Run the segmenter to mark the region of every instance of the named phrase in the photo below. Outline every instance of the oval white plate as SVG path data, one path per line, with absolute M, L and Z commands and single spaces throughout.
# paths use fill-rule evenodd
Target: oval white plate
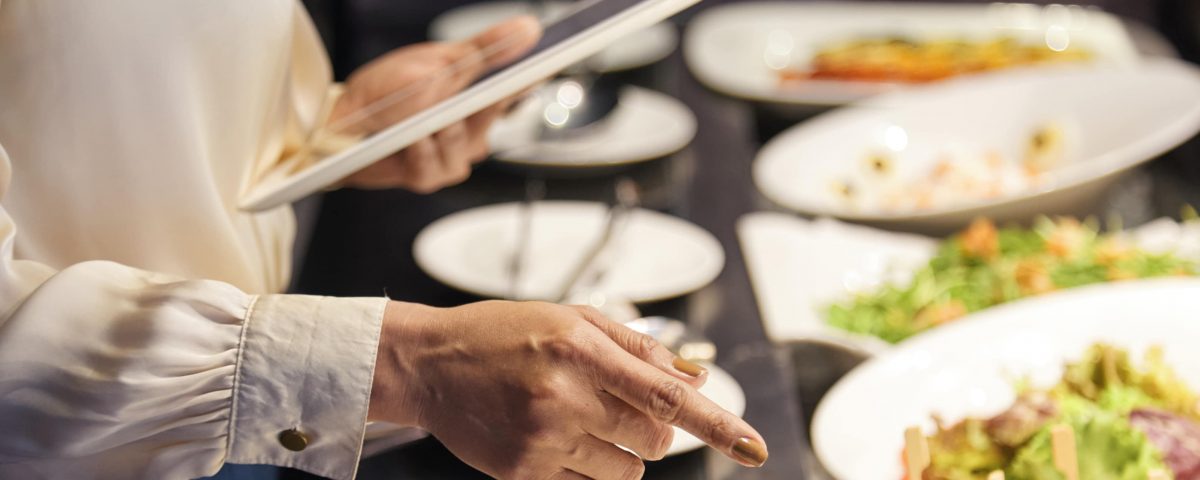
M 828 470 L 842 480 L 871 480 L 901 478 L 900 456 L 904 429 L 915 424 L 932 431 L 934 425 L 930 416 L 936 413 L 951 423 L 967 416 L 994 415 L 1006 409 L 1014 399 L 1013 382 L 1028 377 L 1036 387 L 1050 387 L 1059 380 L 1064 362 L 1081 357 L 1092 343 L 1105 342 L 1130 349 L 1138 359 L 1146 348 L 1157 345 L 1164 347 L 1167 361 L 1192 388 L 1200 390 L 1200 349 L 1195 348 L 1200 335 L 1200 317 L 1192 306 L 1200 295 L 1200 280 L 1156 280 L 1089 287 L 999 307 L 917 337 L 889 353 L 865 363 L 837 383 L 818 406 L 812 427 L 815 451 Z
M 982 215 L 1000 221 L 1023 220 L 1037 214 L 1078 209 L 1092 202 L 1118 175 L 1179 145 L 1200 130 L 1200 74 L 1196 68 L 1178 61 L 1163 60 L 1144 63 L 1136 69 L 1082 68 L 1033 69 L 966 78 L 923 88 L 894 93 L 825 115 L 791 129 L 771 140 L 759 153 L 752 172 L 759 189 L 775 203 L 803 212 L 900 227 L 953 230 Z M 987 200 L 969 200 L 927 209 L 889 212 L 875 205 L 854 205 L 838 194 L 835 185 L 844 181 L 867 193 L 884 182 L 925 175 L 956 145 L 975 151 L 994 150 L 1007 159 L 1021 158 L 1030 133 L 1048 122 L 1062 126 L 1066 137 L 1065 160 L 1045 174 L 1039 183 L 1018 194 Z M 883 181 L 870 173 L 866 158 L 878 151 L 890 152 L 895 164 L 892 178 Z M 960 161 L 967 156 L 955 155 L 951 161 Z
M 678 44 L 678 34 L 672 24 L 660 23 L 620 40 L 586 61 L 588 66 L 600 72 L 611 72 L 627 70 L 648 65 L 661 60 L 674 51 Z M 433 40 L 456 40 L 468 38 L 494 24 L 512 16 L 536 14 L 534 6 L 527 2 L 497 1 L 464 6 L 449 11 L 436 18 L 430 26 L 429 35 Z M 547 21 L 551 21 L 570 5 L 566 2 L 556 2 L 551 4 Z
M 689 67 L 699 80 L 715 90 L 737 97 L 775 103 L 821 105 L 838 105 L 896 89 L 899 85 L 869 82 L 817 81 L 781 88 L 777 73 L 766 65 L 767 45 L 772 44 L 794 62 L 806 62 L 822 45 L 866 35 L 897 34 L 919 38 L 946 36 L 987 37 L 1008 35 L 1035 40 L 1044 38 L 1047 27 L 1067 25 L 1072 41 L 1089 46 L 1101 63 L 1129 64 L 1139 57 L 1120 21 L 1111 15 L 1092 9 L 1052 7 L 1044 9 L 1029 5 L 968 5 L 841 2 L 745 2 L 705 10 L 690 23 L 683 46 Z
M 661 213 L 640 209 L 633 212 L 626 226 L 614 236 L 610 258 L 615 261 L 596 290 L 638 303 L 662 300 L 693 292 L 709 284 L 722 270 L 725 260 L 722 246 L 710 233 L 684 220 Z M 486 297 L 504 298 L 509 292 L 508 263 L 516 243 L 519 208 L 514 202 L 458 212 L 434 222 L 419 234 L 414 245 L 416 263 L 431 276 L 448 285 Z M 517 294 L 522 299 L 552 300 L 568 276 L 600 236 L 607 212 L 607 205 L 590 202 L 548 201 L 533 205 L 531 241 Z
M 542 101 L 524 101 L 514 112 L 496 123 L 488 134 L 496 160 L 514 164 L 568 168 L 605 167 L 637 163 L 670 155 L 686 147 L 694 138 L 696 131 L 696 118 L 688 107 L 674 97 L 639 87 L 625 87 L 620 94 L 620 103 L 607 119 L 583 133 L 562 140 L 537 141 L 536 137 L 542 124 Z M 537 95 L 544 95 L 553 93 L 542 90 Z

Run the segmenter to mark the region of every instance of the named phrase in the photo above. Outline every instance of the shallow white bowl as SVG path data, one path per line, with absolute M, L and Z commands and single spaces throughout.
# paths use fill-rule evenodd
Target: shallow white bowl
M 1062 29 L 1074 44 L 1084 45 L 1094 53 L 1097 63 L 1128 64 L 1139 58 L 1133 43 L 1118 18 L 1101 11 L 1071 6 L 1040 7 L 1026 4 L 965 5 L 882 2 L 744 2 L 708 9 L 692 20 L 686 33 L 683 48 L 688 65 L 697 78 L 708 87 L 731 96 L 772 103 L 814 105 L 838 105 L 902 87 L 896 84 L 877 82 L 813 81 L 781 89 L 777 72 L 768 66 L 768 54 L 773 62 L 781 61 L 780 55 L 793 62 L 807 62 L 822 45 L 863 36 L 902 35 L 915 38 L 944 37 L 989 38 L 1004 35 L 1034 41 L 1042 41 L 1050 29 Z
M 873 480 L 902 478 L 901 453 L 904 429 L 917 424 L 932 432 L 931 414 L 938 414 L 951 423 L 967 416 L 997 415 L 1015 400 L 1014 381 L 1028 377 L 1036 387 L 1049 387 L 1058 382 L 1065 361 L 1081 358 L 1090 345 L 1101 341 L 1129 349 L 1139 359 L 1146 348 L 1157 345 L 1164 348 L 1167 361 L 1192 388 L 1200 390 L 1200 350 L 1195 347 L 1200 334 L 1200 318 L 1191 306 L 1200 294 L 1200 280 L 1160 280 L 1102 285 L 1009 304 L 912 339 L 890 353 L 863 364 L 836 384 L 817 407 L 812 427 L 814 447 L 822 463 L 837 478 L 844 480 Z
M 760 152 L 754 164 L 753 177 L 761 192 L 777 204 L 806 213 L 841 218 L 898 229 L 940 232 L 959 229 L 975 217 L 986 216 L 1001 222 L 1026 220 L 1037 214 L 1085 213 L 1103 191 L 1126 172 L 1191 138 L 1200 128 L 1200 70 L 1178 61 L 1159 60 L 1142 63 L 1135 68 L 1067 67 L 1048 69 L 1031 69 L 965 78 L 927 87 L 888 94 L 845 109 L 832 112 L 795 127 L 772 139 Z M 878 186 L 865 161 L 874 152 L 887 152 L 894 159 L 895 179 L 926 175 L 948 150 L 962 149 L 974 152 L 994 151 L 1008 159 L 1022 158 L 1030 133 L 1045 124 L 1058 124 L 1065 133 L 1065 159 L 1041 177 L 1040 183 L 1019 193 L 992 199 L 966 200 L 927 209 L 889 212 L 873 204 L 854 205 L 838 194 L 834 185 L 847 181 L 865 192 Z M 965 156 L 955 155 L 952 161 L 961 161 Z

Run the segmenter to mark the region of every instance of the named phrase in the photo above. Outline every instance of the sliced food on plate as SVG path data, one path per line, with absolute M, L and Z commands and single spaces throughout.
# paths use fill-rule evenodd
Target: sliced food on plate
M 921 477 L 932 480 L 982 479 L 993 472 L 1002 470 L 1008 479 L 1062 479 L 1062 473 L 1056 464 L 1053 438 L 1055 429 L 1069 428 L 1073 432 L 1078 478 L 1095 479 L 1147 479 L 1152 471 L 1170 472 L 1176 480 L 1200 479 L 1200 404 L 1196 393 L 1180 379 L 1172 367 L 1165 362 L 1161 348 L 1150 348 L 1139 366 L 1126 350 L 1106 344 L 1096 344 L 1089 349 L 1083 359 L 1067 364 L 1059 384 L 1047 389 L 1020 387 L 1017 399 L 1004 412 L 988 417 L 971 417 L 949 424 L 935 417 L 937 428 L 927 439 L 929 462 Z
M 704 10 L 689 22 L 683 49 L 688 65 L 698 80 L 714 90 L 737 97 L 775 104 L 834 106 L 911 85 L 977 73 L 1040 65 L 1081 64 L 1120 66 L 1134 64 L 1141 58 L 1136 45 L 1119 18 L 1096 9 L 1070 5 L 1041 6 L 1017 3 L 966 4 L 915 2 L 863 2 L 859 1 L 763 2 L 733 2 Z
M 921 211 L 950 207 L 965 202 L 998 200 L 1030 193 L 1043 186 L 1048 180 L 1046 175 L 1062 164 L 1067 157 L 1068 143 L 1064 127 L 1052 121 L 1030 128 L 1020 148 L 1007 148 L 1018 153 L 1007 155 L 999 149 L 978 148 L 952 143 L 930 152 L 934 159 L 921 169 L 913 169 L 906 175 L 898 171 L 898 154 L 885 148 L 864 155 L 862 168 L 847 173 L 843 179 L 834 181 L 831 185 L 835 196 L 841 200 L 844 207 L 853 210 L 874 210 L 897 213 Z
M 899 479 L 957 480 L 1005 478 L 1011 480 L 1139 480 L 1157 478 L 1192 480 L 1200 478 L 1200 351 L 1195 347 L 1200 328 L 1196 312 L 1188 307 L 1200 292 L 1200 280 L 1178 278 L 1096 285 L 1001 306 L 976 315 L 970 322 L 958 322 L 916 337 L 868 361 L 846 375 L 821 399 L 812 424 L 813 445 L 823 465 L 841 480 Z
M 785 87 L 812 80 L 825 80 L 875 82 L 922 83 L 942 80 L 964 74 L 979 73 L 1015 67 L 1055 63 L 1087 61 L 1093 59 L 1093 53 L 1085 47 L 1051 43 L 1027 41 L 1011 36 L 1001 36 L 985 39 L 955 38 L 922 39 L 908 36 L 864 36 L 857 38 L 828 44 L 818 49 L 808 64 L 779 69 L 781 85 Z

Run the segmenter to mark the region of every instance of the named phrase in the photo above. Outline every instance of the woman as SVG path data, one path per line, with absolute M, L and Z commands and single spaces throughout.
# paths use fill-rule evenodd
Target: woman
M 396 51 L 356 72 L 341 90 L 330 85 L 328 63 L 305 11 L 293 0 L 117 0 L 106 2 L 55 0 L 0 0 L 0 309 L 0 478 L 189 478 L 213 474 L 226 462 L 289 466 L 332 478 L 353 478 L 367 419 L 426 428 L 469 464 L 504 478 L 639 478 L 644 467 L 638 457 L 614 446 L 621 443 L 644 458 L 660 458 L 671 439 L 670 425 L 680 425 L 747 466 L 762 465 L 766 447 L 754 429 L 695 393 L 706 372 L 588 309 L 536 303 L 485 302 L 447 310 L 374 298 L 336 298 L 283 295 L 294 226 L 289 207 L 252 214 L 236 210 L 238 193 L 317 147 L 311 140 L 370 133 L 469 84 L 474 77 L 530 48 L 539 34 L 535 21 L 517 18 L 464 43 L 420 45 Z M 485 131 L 506 106 L 500 104 L 349 177 L 346 186 L 407 188 L 425 192 L 462 180 L 486 151 Z M 353 120 L 364 106 L 414 84 L 421 94 L 361 121 Z M 470 66 L 445 79 L 431 74 L 450 64 Z M 351 126 L 327 133 L 332 123 Z

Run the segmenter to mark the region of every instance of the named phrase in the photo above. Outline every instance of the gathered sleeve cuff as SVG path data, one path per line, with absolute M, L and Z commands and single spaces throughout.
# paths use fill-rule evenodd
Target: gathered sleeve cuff
M 348 479 L 354 477 L 363 441 L 380 328 L 386 299 L 349 299 L 287 295 L 260 296 L 251 306 L 243 333 L 230 432 L 230 462 L 281 465 L 336 479 Z M 302 446 L 288 443 L 299 441 L 305 447 L 300 451 L 288 450 Z
M 210 281 L 186 281 L 107 262 L 86 262 L 69 267 L 44 279 L 12 278 L 6 280 L 39 282 L 27 297 L 15 304 L 0 326 L 0 432 L 0 478 L 64 478 L 88 471 L 91 478 L 191 478 L 214 474 L 223 463 L 258 463 L 292 467 L 335 479 L 353 479 L 362 445 L 380 327 L 386 300 L 278 295 L 250 296 L 227 284 Z M 302 449 L 289 449 L 282 433 L 293 429 L 308 440 Z

